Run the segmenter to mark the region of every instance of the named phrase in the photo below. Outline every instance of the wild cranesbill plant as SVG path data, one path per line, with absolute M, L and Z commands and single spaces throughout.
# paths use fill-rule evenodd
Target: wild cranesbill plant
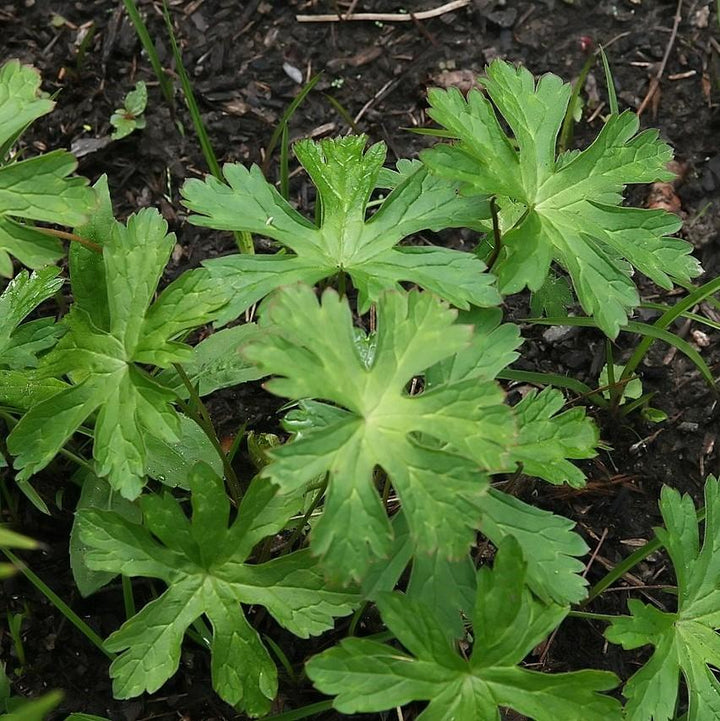
M 620 206 L 623 185 L 665 179 L 670 150 L 652 131 L 640 133 L 633 114 L 611 116 L 589 149 L 556 154 L 556 141 L 571 89 L 551 74 L 536 83 L 528 71 L 497 61 L 489 67 L 482 92 L 430 91 L 431 115 L 453 139 L 387 170 L 384 144 L 368 145 L 364 136 L 295 143 L 295 153 L 316 188 L 316 220 L 310 221 L 282 197 L 256 166 L 226 165 L 224 179 L 189 180 L 182 190 L 192 223 L 265 236 L 282 247 L 276 254 L 213 257 L 156 292 L 176 240 L 157 211 L 145 208 L 122 223 L 114 219 L 105 178 L 92 189 L 70 177 L 75 161 L 63 151 L 23 161 L 8 153 L 24 126 L 53 107 L 40 93 L 36 72 L 13 61 L 0 68 L 0 142 L 6 163 L 0 169 L 0 273 L 13 275 L 9 254 L 34 269 L 54 261 L 61 253 L 31 222 L 66 222 L 85 245 L 72 244 L 68 260 L 72 300 L 59 322 L 47 314 L 27 319 L 64 287 L 58 268 L 19 271 L 0 296 L 0 398 L 18 485 L 40 509 L 49 510 L 29 481 L 62 454 L 79 462 L 82 490 L 71 540 L 71 563 L 81 594 L 92 593 L 116 576 L 158 578 L 167 588 L 106 640 L 117 698 L 157 691 L 178 669 L 184 635 L 200 628 L 211 653 L 213 686 L 222 698 L 252 717 L 268 713 L 278 693 L 278 669 L 257 629 L 259 607 L 301 639 L 327 631 L 341 618 L 374 602 L 394 642 L 349 637 L 308 661 L 307 675 L 341 713 L 384 711 L 414 701 L 428 702 L 423 720 L 495 721 L 502 706 L 539 721 L 657 721 L 674 715 L 680 671 L 689 685 L 689 720 L 702 721 L 720 714 L 720 689 L 712 671 L 720 662 L 716 592 L 718 489 L 714 478 L 706 483 L 707 522 L 702 550 L 692 503 L 665 489 L 660 506 L 667 529 L 658 531 L 678 573 L 678 611 L 670 614 L 631 600 L 630 616 L 613 619 L 606 638 L 627 648 L 654 645 L 654 656 L 625 684 L 626 707 L 604 693 L 619 684 L 615 674 L 593 670 L 549 674 L 522 667 L 523 659 L 588 595 L 581 558 L 589 549 L 571 521 L 523 502 L 501 489 L 499 482 L 518 471 L 547 482 L 582 487 L 586 477 L 575 461 L 596 454 L 598 431 L 581 408 L 568 409 L 559 390 L 530 391 L 512 407 L 496 379 L 518 356 L 519 328 L 502 320 L 501 297 L 528 287 L 543 297 L 568 275 L 583 309 L 613 338 L 639 303 L 633 267 L 667 289 L 700 273 L 687 243 L 672 237 L 680 222 L 668 213 Z M 291 439 L 268 452 L 268 461 L 242 491 L 199 397 L 265 376 L 267 390 L 293 403 L 282 422 Z M 416 233 L 464 227 L 493 234 L 492 274 L 477 254 L 400 243 Z M 477 569 L 473 551 L 479 533 L 497 547 L 494 563 Z M 194 346 L 187 342 L 192 332 L 212 322 L 221 328 Z M 258 323 L 235 322 L 258 301 Z M 372 332 L 362 315 L 374 310 Z

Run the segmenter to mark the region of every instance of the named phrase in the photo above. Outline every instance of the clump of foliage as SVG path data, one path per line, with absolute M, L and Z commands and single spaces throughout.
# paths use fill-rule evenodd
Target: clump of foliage
M 89 595 L 117 577 L 156 579 L 166 588 L 103 642 L 118 699 L 156 691 L 178 670 L 185 634 L 200 640 L 210 651 L 213 687 L 223 699 L 251 717 L 268 714 L 279 691 L 277 660 L 293 676 L 292 661 L 261 626 L 266 613 L 288 633 L 302 639 L 329 632 L 328 648 L 306 662 L 307 675 L 341 713 L 385 711 L 414 701 L 429 703 L 418 719 L 494 720 L 505 706 L 536 720 L 667 720 L 675 713 L 679 672 L 689 684 L 689 720 L 707 719 L 720 708 L 720 689 L 712 671 L 720 662 L 717 631 L 718 483 L 707 480 L 707 520 L 702 550 L 693 504 L 666 488 L 660 505 L 667 529 L 658 531 L 678 574 L 678 611 L 670 614 L 631 600 L 629 616 L 612 619 L 606 638 L 627 648 L 654 645 L 654 655 L 625 685 L 626 706 L 605 693 L 620 684 L 614 673 L 592 670 L 548 674 L 523 667 L 524 660 L 588 595 L 582 559 L 589 549 L 571 521 L 514 497 L 506 480 L 522 474 L 550 484 L 583 487 L 586 478 L 579 461 L 597 454 L 597 429 L 582 407 L 569 408 L 559 389 L 531 390 L 512 406 L 498 378 L 509 373 L 522 341 L 517 325 L 502 322 L 501 297 L 530 287 L 535 311 L 561 312 L 570 301 L 568 276 L 583 309 L 608 336 L 615 337 L 639 302 L 633 267 L 667 289 L 700 273 L 687 244 L 671 236 L 680 221 L 669 213 L 620 206 L 623 185 L 666 179 L 670 149 L 629 114 L 612 115 L 588 150 L 556 154 L 556 142 L 571 90 L 554 74 L 535 81 L 528 71 L 496 60 L 483 83 L 486 92 L 431 91 L 431 115 L 452 139 L 387 170 L 384 144 L 368 146 L 365 136 L 295 143 L 295 154 L 316 187 L 316 221 L 302 216 L 255 167 L 226 164 L 223 179 L 189 180 L 182 190 L 193 224 L 266 236 L 282 246 L 276 254 L 211 257 L 158 290 L 176 241 L 157 210 L 143 209 L 122 223 L 114 218 L 105 177 L 91 189 L 70 175 L 75 161 L 64 152 L 4 164 L 0 173 L 0 271 L 12 276 L 11 254 L 37 272 L 18 271 L 0 296 L 0 389 L 7 453 L 19 488 L 45 513 L 49 508 L 30 480 L 65 457 L 82 468 L 73 478 L 82 488 L 71 539 L 71 564 L 81 594 Z M 201 397 L 266 376 L 266 390 L 287 400 L 284 442 L 253 443 L 258 472 L 233 464 L 242 433 L 228 450 L 219 440 Z M 0 68 L 0 135 L 5 158 L 25 125 L 53 107 L 40 93 L 37 73 L 13 61 Z M 36 221 L 64 222 L 76 229 L 68 256 L 70 299 L 60 318 L 43 314 L 46 303 L 66 287 Z M 486 258 L 441 247 L 400 244 L 417 232 L 463 227 L 492 234 L 495 250 Z M 147 97 L 143 86 L 128 95 L 116 133 L 140 128 Z M 387 631 L 383 641 L 356 636 L 358 621 L 373 603 Z M 491 565 L 475 558 L 478 535 L 497 548 Z M 258 301 L 257 322 L 238 321 Z M 2 530 L 0 544 L 19 541 Z

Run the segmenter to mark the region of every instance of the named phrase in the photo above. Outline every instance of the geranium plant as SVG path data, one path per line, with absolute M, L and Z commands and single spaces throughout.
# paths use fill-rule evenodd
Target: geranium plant
M 0 399 L 8 432 L 5 445 L 21 489 L 43 510 L 49 510 L 31 480 L 63 455 L 82 466 L 74 478 L 82 487 L 71 544 L 72 567 L 82 594 L 92 593 L 118 575 L 159 579 L 166 588 L 105 641 L 117 698 L 156 691 L 178 670 L 185 633 L 200 639 L 210 651 L 213 687 L 223 699 L 251 717 L 267 714 L 278 694 L 277 643 L 257 632 L 265 612 L 290 634 L 351 636 L 308 660 L 307 675 L 342 713 L 381 711 L 413 702 L 429 702 L 419 719 L 495 720 L 503 706 L 540 721 L 669 719 L 675 710 L 679 672 L 690 685 L 690 719 L 700 721 L 719 708 L 716 592 L 718 483 L 708 480 L 706 541 L 699 551 L 693 504 L 666 489 L 661 505 L 667 528 L 658 532 L 678 571 L 678 611 L 670 614 L 631 601 L 631 617 L 613 619 L 606 638 L 629 649 L 651 643 L 655 655 L 625 684 L 626 707 L 605 692 L 621 683 L 612 672 L 591 670 L 549 673 L 523 667 L 524 660 L 588 595 L 581 559 L 589 548 L 570 520 L 516 499 L 503 482 L 520 473 L 554 485 L 584 486 L 583 461 L 597 454 L 598 431 L 582 407 L 567 408 L 560 389 L 531 390 L 512 405 L 498 379 L 516 359 L 521 342 L 518 326 L 502 322 L 501 297 L 527 288 L 541 292 L 567 274 L 583 309 L 609 337 L 615 336 L 639 301 L 633 266 L 666 289 L 700 273 L 688 244 L 672 236 L 681 222 L 668 212 L 621 207 L 623 185 L 668 178 L 669 147 L 628 113 L 610 116 L 590 148 L 557 155 L 556 142 L 571 89 L 553 74 L 536 82 L 527 70 L 496 60 L 483 81 L 484 92 L 431 91 L 431 115 L 455 142 L 436 145 L 417 159 L 384 169 L 385 147 L 358 136 L 295 143 L 294 151 L 316 188 L 316 220 L 310 220 L 278 193 L 257 166 L 225 165 L 223 179 L 189 180 L 181 190 L 193 224 L 265 236 L 280 245 L 278 253 L 208 258 L 167 285 L 161 281 L 176 240 L 158 211 L 144 208 L 121 223 L 113 217 L 106 178 L 90 189 L 69 175 L 75 163 L 65 152 L 5 164 L 0 175 L 0 240 L 8 234 L 0 271 L 11 274 L 8 252 L 32 268 L 58 259 L 31 221 L 64 222 L 74 227 L 67 287 L 57 267 L 18 271 L 0 298 Z M 266 390 L 287 400 L 284 441 L 265 450 L 257 471 L 239 468 L 215 432 L 201 396 L 266 376 Z M 8 145 L 28 122 L 52 108 L 38 92 L 38 74 L 14 61 L 0 69 L 0 141 Z M 495 257 L 451 250 L 439 246 L 400 244 L 417 233 L 463 227 L 492 234 Z M 387 631 L 383 642 L 353 636 L 367 604 L 374 604 Z M 64 289 L 73 295 L 61 317 L 27 317 Z M 478 537 L 497 549 L 491 562 L 477 564 Z M 258 302 L 257 323 L 239 321 Z M 41 197 L 27 191 L 30 176 Z M 350 626 L 336 620 L 354 613 Z

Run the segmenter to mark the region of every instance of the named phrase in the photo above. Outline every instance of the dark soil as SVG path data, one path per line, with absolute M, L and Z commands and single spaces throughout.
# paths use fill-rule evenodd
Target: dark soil
M 429 141 L 402 128 L 427 125 L 425 89 L 433 83 L 466 82 L 496 56 L 523 63 L 537 74 L 550 70 L 572 81 L 585 61 L 588 42 L 606 46 L 622 109 L 640 107 L 671 39 L 676 2 L 665 0 L 574 1 L 474 0 L 467 7 L 431 20 L 399 23 L 345 22 L 298 23 L 295 14 L 333 12 L 333 1 L 170 0 L 172 16 L 211 140 L 221 161 L 262 162 L 264 149 L 281 115 L 301 87 L 286 71 L 290 65 L 306 79 L 320 71 L 324 76 L 291 120 L 292 138 L 346 133 L 348 126 L 326 97 L 334 96 L 372 141 L 385 140 L 390 158 L 414 156 Z M 178 235 L 178 248 L 168 272 L 171 277 L 207 258 L 234 250 L 233 237 L 188 226 L 177 192 L 185 178 L 201 176 L 207 169 L 179 94 L 177 117 L 186 133 L 180 134 L 120 2 L 112 0 L 0 0 L 1 58 L 18 57 L 42 70 L 45 90 L 58 94 L 57 110 L 36 124 L 26 140 L 35 150 L 69 147 L 80 155 L 79 172 L 93 180 L 107 172 L 118 216 L 122 218 L 142 206 L 158 206 Z M 596 555 L 587 575 L 592 582 L 649 536 L 658 520 L 657 501 L 663 482 L 699 498 L 705 475 L 720 472 L 717 438 L 720 407 L 692 364 L 682 355 L 656 343 L 641 370 L 646 390 L 657 391 L 652 404 L 669 414 L 665 423 L 651 425 L 636 414 L 618 420 L 592 408 L 607 449 L 586 466 L 589 487 L 576 492 L 528 482 L 518 490 L 522 497 L 575 519 Z M 20 576 L 0 588 L 0 610 L 24 614 L 22 633 L 26 662 L 22 667 L 7 629 L 0 624 L 0 656 L 16 679 L 15 692 L 34 696 L 49 688 L 64 688 L 63 710 L 107 715 L 115 721 L 159 719 L 231 719 L 236 715 L 212 693 L 207 655 L 188 643 L 179 673 L 157 694 L 122 703 L 112 699 L 106 659 Z M 643 126 L 658 126 L 685 169 L 677 190 L 687 237 L 694 245 L 710 279 L 720 274 L 720 29 L 711 0 L 686 0 L 658 92 L 642 114 Z M 53 511 L 49 519 L 19 500 L 20 527 L 47 544 L 47 551 L 26 556 L 34 571 L 104 637 L 124 621 L 120 587 L 112 586 L 84 601 L 73 587 L 67 556 L 67 536 L 77 491 L 66 482 L 72 469 L 57 463 L 38 485 Z M 523 326 L 526 342 L 519 368 L 563 373 L 595 386 L 605 356 L 605 343 L 599 332 L 576 328 L 557 338 L 542 328 Z M 644 657 L 605 644 L 600 625 L 573 619 L 564 625 L 540 660 L 549 671 L 605 667 L 627 679 Z M 277 430 L 279 403 L 255 384 L 210 399 L 214 418 L 222 434 L 233 434 L 242 423 L 261 431 Z M 146 129 L 94 151 L 92 141 L 110 135 L 109 117 L 139 78 L 151 86 Z M 660 553 L 644 563 L 590 607 L 598 612 L 623 613 L 628 594 L 619 587 L 674 581 Z M 586 86 L 584 119 L 576 127 L 576 143 L 584 146 L 602 127 L 595 107 L 606 98 L 603 71 L 598 64 Z M 717 377 L 720 333 L 695 325 L 672 328 L 697 344 Z M 164 65 L 173 68 L 159 2 L 139 0 Z M 284 684 L 276 710 L 287 710 L 320 700 L 308 684 Z M 395 12 L 400 5 L 417 12 L 442 4 L 424 0 L 401 3 L 359 0 L 354 11 Z M 292 193 L 302 210 L 312 212 L 313 195 L 303 175 L 293 178 Z M 638 339 L 622 333 L 613 349 L 620 363 Z M 475 238 L 451 232 L 440 239 L 454 247 L 471 249 Z M 297 663 L 318 649 L 317 641 L 288 646 Z M 661 302 L 673 299 L 644 282 L 643 296 Z M 646 204 L 649 188 L 631 191 L 633 203 Z M 77 56 L 81 40 L 87 31 L 95 32 L 83 57 Z M 672 599 L 646 589 L 641 592 L 672 605 Z M 719 320 L 712 307 L 697 310 Z M 139 584 L 138 603 L 150 590 Z M 508 319 L 526 310 L 508 308 Z

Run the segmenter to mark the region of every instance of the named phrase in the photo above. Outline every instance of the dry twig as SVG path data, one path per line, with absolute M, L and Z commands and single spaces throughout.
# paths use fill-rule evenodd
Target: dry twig
M 452 1 L 433 9 L 411 13 L 353 13 L 349 12 L 343 15 L 334 14 L 296 15 L 297 22 L 326 22 L 359 21 L 398 22 L 410 22 L 414 20 L 426 20 L 469 6 L 472 0 L 452 0 Z

